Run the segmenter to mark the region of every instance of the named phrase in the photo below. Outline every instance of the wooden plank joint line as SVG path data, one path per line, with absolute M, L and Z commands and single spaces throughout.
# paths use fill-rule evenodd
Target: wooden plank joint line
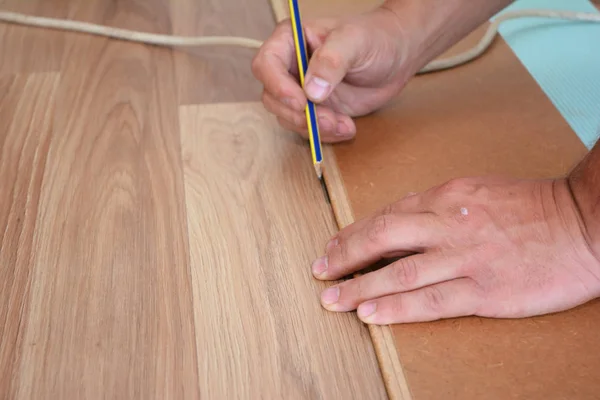
M 394 338 L 390 326 L 369 325 L 368 327 L 388 396 L 392 400 L 411 400 L 411 395 L 396 348 Z M 335 154 L 331 145 L 324 145 L 323 150 L 323 157 L 325 165 L 323 175 L 330 199 L 330 204 L 339 229 L 344 227 L 354 222 L 354 216 L 338 165 L 335 158 Z M 289 10 L 287 6 L 287 0 L 270 0 L 271 7 L 277 23 L 289 17 Z

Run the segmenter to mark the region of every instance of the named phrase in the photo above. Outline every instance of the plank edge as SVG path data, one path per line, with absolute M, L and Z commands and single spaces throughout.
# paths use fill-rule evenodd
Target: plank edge
M 395 344 L 393 333 L 389 325 L 367 325 L 378 360 L 388 395 L 391 400 L 408 400 L 412 399 Z M 354 222 L 354 215 L 339 167 L 335 156 L 335 152 L 331 144 L 323 147 L 324 159 L 327 165 L 323 172 L 324 179 L 328 190 L 335 219 L 340 230 Z M 361 275 L 355 273 L 355 277 Z
M 390 326 L 369 325 L 368 327 L 388 397 L 392 400 L 410 400 L 411 396 L 398 354 Z M 335 219 L 339 229 L 354 222 L 353 212 L 340 170 L 336 160 L 334 151 L 331 145 L 323 146 L 324 159 L 326 166 L 323 172 L 323 176 L 330 198 Z M 277 24 L 289 17 L 289 8 L 284 4 L 286 0 L 269 0 Z

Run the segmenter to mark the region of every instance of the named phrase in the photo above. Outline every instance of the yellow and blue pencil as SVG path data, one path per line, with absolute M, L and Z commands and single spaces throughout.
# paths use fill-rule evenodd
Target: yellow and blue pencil
M 297 57 L 300 81 L 303 88 L 305 84 L 305 77 L 308 67 L 308 53 L 300 15 L 300 11 L 297 0 L 289 0 L 290 13 Z M 305 108 L 305 112 L 307 120 L 308 131 L 314 167 L 319 179 L 322 177 L 322 156 L 320 136 L 317 122 L 316 109 L 315 105 L 312 101 L 308 100 Z

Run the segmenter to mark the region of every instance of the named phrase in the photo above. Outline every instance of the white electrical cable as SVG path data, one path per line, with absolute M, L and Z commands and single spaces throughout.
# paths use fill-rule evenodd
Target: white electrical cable
M 259 40 L 241 37 L 223 36 L 204 36 L 192 37 L 156 34 L 135 31 L 69 20 L 32 16 L 12 12 L 0 11 L 0 21 L 36 27 L 64 30 L 91 34 L 129 41 L 161 46 L 184 47 L 189 46 L 237 46 L 256 49 L 261 47 L 263 42 Z M 418 72 L 421 74 L 453 68 L 471 61 L 479 57 L 489 48 L 498 32 L 498 28 L 501 23 L 508 20 L 526 17 L 534 17 L 589 22 L 600 22 L 600 13 L 592 13 L 552 10 L 537 9 L 505 12 L 492 21 L 480 41 L 472 48 L 455 56 L 439 60 L 432 61 Z

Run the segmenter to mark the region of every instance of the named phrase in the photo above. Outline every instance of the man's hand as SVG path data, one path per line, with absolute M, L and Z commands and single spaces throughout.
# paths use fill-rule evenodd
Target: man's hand
M 327 246 L 326 256 L 313 263 L 313 273 L 318 279 L 335 280 L 356 272 L 383 258 L 402 257 L 386 267 L 332 287 L 322 292 L 321 301 L 326 309 L 333 311 L 357 311 L 359 318 L 367 323 L 382 324 L 413 322 L 472 315 L 487 317 L 525 317 L 566 310 L 600 296 L 600 261 L 597 243 L 589 243 L 586 226 L 566 179 L 525 181 L 494 178 L 456 179 L 420 194 L 409 195 L 370 218 L 359 221 L 341 230 Z
M 352 118 L 369 114 L 379 109 L 403 89 L 405 85 L 420 69 L 507 5 L 514 0 L 489 0 L 473 8 L 468 0 L 422 0 L 418 1 L 386 0 L 376 8 L 363 14 L 341 19 L 327 19 L 307 20 L 303 23 L 307 44 L 311 53 L 306 79 L 305 91 L 299 84 L 296 55 L 290 21 L 286 20 L 280 23 L 272 34 L 264 43 L 253 60 L 252 69 L 254 75 L 264 87 L 262 99 L 265 108 L 277 117 L 280 124 L 286 129 L 308 137 L 304 109 L 308 98 L 317 104 L 317 117 L 322 140 L 329 143 L 344 141 L 352 138 L 356 133 L 356 127 Z
M 355 136 L 356 130 L 352 117 L 368 114 L 384 105 L 390 98 L 399 92 L 407 80 L 416 72 L 407 67 L 408 53 L 408 44 L 395 14 L 385 8 L 378 8 L 372 12 L 346 19 L 323 19 L 305 22 L 304 27 L 308 46 L 313 53 L 309 65 L 306 77 L 306 92 L 299 85 L 296 55 L 290 21 L 281 22 L 274 32 L 265 42 L 253 60 L 252 69 L 254 75 L 264 86 L 262 100 L 266 109 L 277 116 L 279 122 L 284 128 L 307 136 L 306 118 L 303 111 L 308 97 L 317 104 L 317 114 L 322 140 L 329 143 L 347 140 Z

